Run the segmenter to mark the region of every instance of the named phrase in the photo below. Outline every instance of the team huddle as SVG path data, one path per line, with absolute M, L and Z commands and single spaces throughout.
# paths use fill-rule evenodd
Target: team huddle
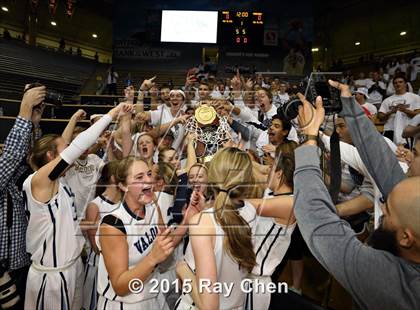
M 30 255 L 31 262 L 26 284 L 25 309 L 268 309 L 277 295 L 287 293 L 287 288 L 278 283 L 278 275 L 287 259 L 299 262 L 307 245 L 321 263 L 330 263 L 306 232 L 324 220 L 329 223 L 341 223 L 321 179 L 317 144 L 321 139 L 328 145 L 330 137 L 318 131 L 325 121 L 321 97 L 312 105 L 299 93 L 301 103 L 295 127 L 277 112 L 272 93 L 265 88 L 244 90 L 238 77 L 233 77 L 233 93 L 225 95 L 222 91 L 212 100 L 206 83 L 201 84 L 195 95 L 185 90 L 160 87 L 162 102 L 154 106 L 144 102 L 144 92 L 156 87 L 151 79 L 144 81 L 137 97 L 133 87 L 127 87 L 125 100 L 105 114 L 90 116 L 91 126 L 85 130 L 76 124 L 87 116 L 83 110 L 79 110 L 72 116 L 62 135 L 48 134 L 36 140 L 30 150 L 29 162 L 33 171 L 23 182 L 22 191 L 28 222 L 26 233 L 26 250 Z M 19 138 L 32 113 L 42 113 L 45 87 L 30 88 L 24 95 L 20 113 L 5 145 Z M 330 81 L 331 86 L 340 89 L 348 102 L 373 127 L 355 99 L 343 91 L 345 85 Z M 317 213 L 302 212 L 312 204 Z M 329 209 L 315 208 L 322 201 Z M 339 241 L 337 247 L 329 251 L 338 253 L 341 245 Z M 375 209 L 375 219 L 383 213 Z M 347 228 L 346 233 L 354 237 L 354 232 Z M 29 147 L 29 138 L 23 142 Z M 301 135 L 300 146 L 297 132 Z

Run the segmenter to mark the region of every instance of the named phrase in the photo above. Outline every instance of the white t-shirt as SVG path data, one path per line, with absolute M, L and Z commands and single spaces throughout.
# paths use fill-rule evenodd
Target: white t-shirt
M 353 83 L 359 87 L 366 87 L 370 80 L 371 83 L 373 81 L 370 79 L 358 79 Z
M 383 97 L 381 93 L 375 90 L 369 94 L 369 99 L 367 99 L 367 102 L 374 104 L 381 104 Z M 378 86 L 384 90 L 384 91 L 386 90 L 386 86 L 384 82 L 380 81 L 378 81 Z M 366 85 L 366 86 L 368 89 L 374 85 L 375 83 L 374 81 L 370 80 L 369 79 Z
M 75 195 L 75 202 L 78 218 L 84 218 L 86 205 L 95 198 L 95 194 L 96 184 L 100 176 L 100 170 L 104 164 L 103 160 L 94 154 L 89 154 L 85 160 L 77 159 L 69 170 L 65 174 L 64 178 L 72 190 Z
M 375 106 L 371 103 L 367 102 L 363 104 L 362 107 L 366 108 L 371 114 L 372 115 L 373 115 L 377 114 L 378 110 L 377 110 L 376 106 Z
M 283 105 L 289 101 L 289 95 L 286 93 L 282 94 L 278 93 L 274 96 L 273 97 L 273 103 L 278 106 L 282 106 Z
M 420 97 L 413 93 L 407 92 L 402 95 L 393 95 L 384 100 L 381 105 L 379 112 L 386 113 L 390 111 L 392 107 L 396 106 L 400 104 L 408 104 L 411 111 L 415 110 L 420 108 Z M 391 115 L 388 119 L 384 126 L 384 130 L 395 130 L 395 117 L 398 113 L 406 115 L 402 112 L 397 111 L 396 113 Z M 407 121 L 405 125 L 409 124 L 408 123 L 408 118 Z
M 420 124 L 420 114 L 418 114 L 410 120 L 408 125 L 415 127 L 419 126 Z M 415 140 L 419 139 L 420 137 L 420 133 L 415 136 Z
M 257 151 L 257 155 L 259 156 L 263 156 L 264 154 L 263 150 L 262 149 L 263 146 L 269 144 L 269 142 L 268 131 L 265 131 L 261 133 L 256 142 Z M 296 129 L 293 127 L 292 126 L 290 131 L 289 132 L 289 136 L 288 134 L 287 139 L 291 141 L 296 141 L 294 142 L 299 143 L 299 141 Z

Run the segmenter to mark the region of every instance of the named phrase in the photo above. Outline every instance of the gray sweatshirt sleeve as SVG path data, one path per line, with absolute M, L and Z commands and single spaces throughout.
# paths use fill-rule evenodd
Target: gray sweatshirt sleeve
M 251 138 L 251 130 L 237 121 L 235 120 L 233 120 L 231 126 L 231 127 L 235 132 L 240 133 L 241 133 L 242 138 L 246 141 L 249 141 Z
M 392 190 L 394 186 L 406 177 L 395 155 L 391 150 L 372 122 L 366 116 L 360 106 L 353 97 L 341 97 L 343 109 L 340 115 L 345 118 L 346 124 L 349 129 L 353 142 L 369 173 L 372 177 L 385 199 Z
M 349 224 L 339 218 L 323 181 L 321 171 L 319 167 L 319 155 L 320 151 L 317 147 L 304 145 L 295 150 L 296 166 L 294 178 L 295 190 L 294 195 L 295 199 L 294 210 L 298 225 L 303 237 L 315 258 L 323 265 L 352 296 L 359 309 L 415 309 L 419 301 L 417 295 L 420 290 L 417 286 L 420 280 L 412 281 L 418 276 L 418 272 L 407 262 L 387 252 L 376 250 L 361 243 L 355 235 Z

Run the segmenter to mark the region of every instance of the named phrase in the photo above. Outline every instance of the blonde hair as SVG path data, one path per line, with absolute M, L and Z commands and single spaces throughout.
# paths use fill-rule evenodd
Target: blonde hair
M 55 154 L 57 151 L 57 147 L 56 140 L 61 136 L 56 134 L 48 134 L 35 141 L 30 158 L 30 163 L 38 169 L 42 167 L 48 163 L 47 154 L 50 151 Z
M 247 185 L 251 184 L 253 180 L 252 175 L 252 165 L 249 156 L 244 152 L 236 148 L 225 148 L 216 153 L 209 167 L 209 181 L 214 192 L 214 208 L 216 221 L 222 228 L 226 235 L 224 239 L 224 248 L 231 257 L 243 268 L 250 272 L 256 264 L 256 256 L 254 252 L 251 237 L 251 230 L 247 222 L 238 213 L 232 199 L 245 197 L 249 191 Z

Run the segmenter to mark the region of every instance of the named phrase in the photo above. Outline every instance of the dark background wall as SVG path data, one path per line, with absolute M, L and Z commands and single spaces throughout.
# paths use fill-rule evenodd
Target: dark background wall
M 306 42 L 304 51 L 307 61 L 307 71 L 311 70 L 311 54 L 310 49 L 313 38 L 313 18 L 312 1 L 305 0 L 298 3 L 287 3 L 287 5 L 282 1 L 259 1 L 255 0 L 239 1 L 204 0 L 187 2 L 161 1 L 152 2 L 140 1 L 135 3 L 122 2 L 115 7 L 113 20 L 114 42 L 114 63 L 120 66 L 135 66 L 143 68 L 149 68 L 173 70 L 183 69 L 197 65 L 202 61 L 202 48 L 218 48 L 219 66 L 232 65 L 239 65 L 256 66 L 258 70 L 281 71 L 283 66 L 283 58 L 289 52 L 289 47 L 280 40 L 278 46 L 258 46 L 250 47 L 215 44 L 160 43 L 161 17 L 161 10 L 165 9 L 180 10 L 236 10 L 259 11 L 264 13 L 265 29 L 270 29 L 278 31 L 279 37 L 283 37 L 290 28 L 290 21 L 299 20 L 303 26 L 302 34 Z M 157 55 L 152 63 L 148 55 L 170 54 L 167 50 L 174 51 L 171 58 L 164 56 L 160 60 Z M 142 16 L 142 18 L 135 18 L 135 16 Z
M 321 56 L 317 56 L 315 62 L 320 61 L 329 62 L 333 59 L 343 59 L 348 62 L 353 61 L 362 55 L 373 53 L 379 55 L 397 54 L 420 49 L 420 1 L 414 0 L 399 0 L 389 1 L 375 0 L 363 1 L 359 0 L 337 1 L 318 1 L 314 4 L 315 22 L 315 36 L 314 45 L 319 47 Z M 406 31 L 408 35 L 400 36 L 400 31 Z M 361 42 L 357 47 L 354 42 Z

